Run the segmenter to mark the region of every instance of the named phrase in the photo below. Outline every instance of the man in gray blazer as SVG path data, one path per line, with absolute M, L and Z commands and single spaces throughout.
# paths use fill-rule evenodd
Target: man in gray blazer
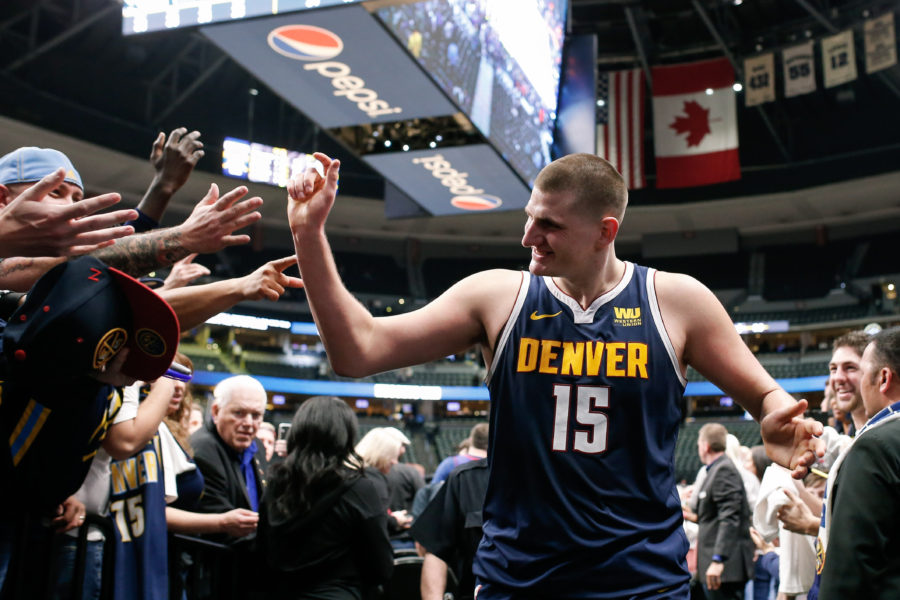
M 721 424 L 711 423 L 701 427 L 698 439 L 698 453 L 708 472 L 699 492 L 697 509 L 698 523 L 698 574 L 708 600 L 742 600 L 744 587 L 753 574 L 754 545 L 750 536 L 750 510 L 741 476 L 734 464 L 725 454 L 727 431 Z

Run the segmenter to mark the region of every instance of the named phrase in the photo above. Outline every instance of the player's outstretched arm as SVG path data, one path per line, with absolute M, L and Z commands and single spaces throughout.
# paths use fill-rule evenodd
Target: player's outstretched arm
M 742 405 L 760 423 L 762 436 L 769 458 L 791 470 L 794 478 L 802 478 L 816 458 L 824 454 L 825 444 L 817 437 L 822 431 L 822 425 L 813 419 L 804 419 L 802 415 L 806 408 L 806 400 L 796 401 L 779 386 L 756 359 L 738 335 L 730 318 L 722 305 L 708 289 L 693 278 L 683 275 L 660 272 L 656 274 L 656 288 L 663 320 L 683 369 L 688 363 Z
M 303 280 L 286 275 L 282 272 L 296 263 L 295 257 L 291 256 L 268 262 L 246 276 L 213 282 L 208 284 L 171 289 L 161 288 L 158 293 L 170 304 L 178 317 L 182 331 L 186 331 L 242 301 L 267 299 L 273 301 L 278 300 L 287 288 L 303 288 Z
M 137 216 L 134 210 L 122 210 L 100 215 L 92 215 L 119 202 L 121 197 L 117 194 L 105 194 L 68 205 L 41 201 L 63 182 L 66 173 L 63 169 L 59 169 L 27 189 L 0 210 L 0 257 L 58 257 L 82 254 L 113 244 L 115 240 L 134 233 L 131 226 L 111 227 Z
M 341 281 L 325 233 L 325 222 L 335 200 L 340 164 L 318 152 L 315 156 L 325 168 L 323 178 L 312 168 L 294 177 L 289 184 L 288 217 L 308 300 L 330 361 L 336 373 L 356 377 L 433 360 L 468 348 L 477 343 L 494 341 L 488 332 L 493 328 L 494 315 L 504 310 L 502 319 L 508 315 L 517 291 L 520 274 L 508 271 L 495 271 L 477 274 L 458 283 L 439 298 L 420 310 L 396 316 L 376 318 L 348 292 Z

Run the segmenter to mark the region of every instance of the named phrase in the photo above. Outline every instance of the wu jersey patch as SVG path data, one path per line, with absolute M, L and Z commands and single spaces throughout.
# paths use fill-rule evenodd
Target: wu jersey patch
M 614 307 L 614 324 L 621 326 L 641 326 L 642 324 L 640 307 L 628 308 Z

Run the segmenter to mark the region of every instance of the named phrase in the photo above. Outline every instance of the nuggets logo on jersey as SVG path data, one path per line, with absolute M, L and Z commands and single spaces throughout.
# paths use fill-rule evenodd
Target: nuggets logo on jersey
M 322 61 L 334 58 L 342 52 L 344 45 L 342 39 L 332 32 L 316 26 L 298 24 L 279 27 L 270 32 L 267 39 L 269 46 L 278 53 L 291 59 L 307 61 Z
M 127 340 L 128 335 L 124 328 L 114 328 L 103 335 L 95 348 L 92 364 L 94 369 L 99 369 L 106 365 L 124 345 Z

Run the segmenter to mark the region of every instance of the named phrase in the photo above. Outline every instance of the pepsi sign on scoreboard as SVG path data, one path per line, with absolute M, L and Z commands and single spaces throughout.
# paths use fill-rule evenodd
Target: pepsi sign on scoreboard
M 275 92 L 324 128 L 330 128 L 455 114 L 456 109 L 382 26 L 361 6 L 354 5 L 202 27 L 201 31 L 214 43 Z
M 471 145 L 363 156 L 364 160 L 434 216 L 468 213 L 479 213 L 523 209 L 530 196 L 530 191 L 488 144 Z

